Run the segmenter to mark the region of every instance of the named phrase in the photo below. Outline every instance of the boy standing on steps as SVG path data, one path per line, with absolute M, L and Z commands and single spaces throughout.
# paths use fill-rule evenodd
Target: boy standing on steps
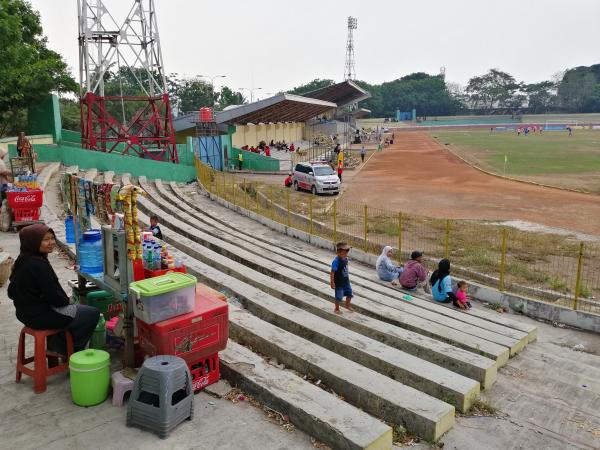
M 350 305 L 353 294 L 349 279 L 348 262 L 348 258 L 347 257 L 351 247 L 346 242 L 341 242 L 336 245 L 336 251 L 337 255 L 332 263 L 330 275 L 330 284 L 335 293 L 335 307 L 334 312 L 337 314 L 341 314 L 340 308 L 340 303 L 345 296 L 345 308 L 352 313 L 353 310 Z

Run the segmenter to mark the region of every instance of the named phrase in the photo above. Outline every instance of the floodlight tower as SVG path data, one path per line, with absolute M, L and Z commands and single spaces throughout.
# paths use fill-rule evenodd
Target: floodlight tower
M 353 17 L 349 16 L 347 20 L 347 29 L 348 27 L 347 37 L 346 54 L 345 67 L 344 80 L 355 80 L 356 78 L 355 64 L 354 45 L 353 30 L 357 30 L 357 19 Z
M 134 0 L 131 8 L 123 23 L 119 26 L 102 0 L 78 0 L 80 92 L 82 147 L 109 153 L 113 152 L 127 155 L 132 151 L 142 157 L 147 156 L 156 160 L 166 160 L 177 163 L 178 159 L 169 98 L 167 90 L 155 10 L 154 0 Z

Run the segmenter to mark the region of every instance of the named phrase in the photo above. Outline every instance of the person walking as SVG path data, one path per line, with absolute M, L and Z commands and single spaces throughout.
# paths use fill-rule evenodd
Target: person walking
M 19 233 L 20 245 L 20 253 L 15 262 L 9 280 L 8 295 L 13 301 L 16 311 L 16 318 L 26 326 L 35 329 L 67 329 L 72 335 L 75 352 L 84 350 L 98 322 L 100 311 L 93 306 L 72 304 L 62 287 L 55 272 L 48 259 L 48 255 L 56 248 L 55 232 L 45 224 L 35 224 L 23 228 Z M 66 355 L 66 339 L 63 333 L 49 339 L 48 348 L 62 355 Z
M 238 170 L 241 171 L 242 169 L 243 158 L 243 154 L 242 151 L 239 151 L 238 154 Z
M 362 145 L 360 150 L 360 154 L 362 163 L 364 163 L 365 159 L 366 152 L 365 147 L 366 146 Z

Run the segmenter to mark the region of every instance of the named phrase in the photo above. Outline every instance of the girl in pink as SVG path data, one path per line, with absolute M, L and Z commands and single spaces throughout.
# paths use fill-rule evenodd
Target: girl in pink
M 471 308 L 471 304 L 468 300 L 467 292 L 468 290 L 468 284 L 464 281 L 460 281 L 457 283 L 458 289 L 456 293 L 456 297 L 458 301 L 454 304 L 460 309 L 467 310 Z

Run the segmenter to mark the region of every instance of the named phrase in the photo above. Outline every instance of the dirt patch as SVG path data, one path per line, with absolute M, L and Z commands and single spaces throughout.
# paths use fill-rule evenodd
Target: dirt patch
M 403 132 L 397 134 L 395 143 L 381 153 L 375 154 L 361 172 L 347 182 L 344 198 L 357 202 L 362 202 L 408 213 L 441 218 L 494 220 L 498 221 L 521 220 L 600 236 L 600 198 L 596 196 L 556 190 L 509 181 L 487 175 L 467 165 L 424 132 Z

